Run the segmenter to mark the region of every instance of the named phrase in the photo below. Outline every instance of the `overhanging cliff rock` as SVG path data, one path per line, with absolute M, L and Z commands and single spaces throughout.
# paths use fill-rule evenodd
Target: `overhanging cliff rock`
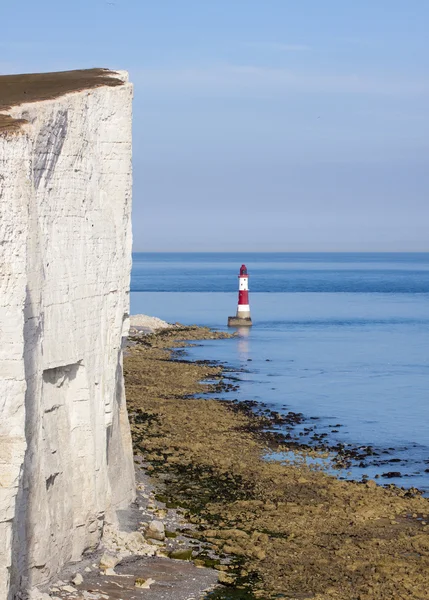
M 132 87 L 125 73 L 96 70 L 0 77 L 0 512 L 0 598 L 13 598 L 17 593 L 49 580 L 66 562 L 78 560 L 85 551 L 97 547 L 105 522 L 114 523 L 117 510 L 124 508 L 134 499 L 135 491 L 131 441 L 124 394 L 122 366 L 122 345 L 128 330 L 129 284 L 131 261 L 131 145 Z

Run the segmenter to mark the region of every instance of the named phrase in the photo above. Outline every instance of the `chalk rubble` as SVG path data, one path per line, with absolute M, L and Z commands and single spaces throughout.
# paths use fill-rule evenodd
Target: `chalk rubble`
M 149 332 L 154 332 L 158 330 L 163 329 L 174 327 L 173 325 L 156 317 L 140 314 L 135 315 L 131 315 L 130 322 L 131 330 L 143 330 Z

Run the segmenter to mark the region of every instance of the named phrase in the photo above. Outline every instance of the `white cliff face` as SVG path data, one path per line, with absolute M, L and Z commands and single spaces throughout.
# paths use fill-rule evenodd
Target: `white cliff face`
M 78 560 L 82 553 L 98 545 L 105 521 L 114 522 L 116 509 L 125 507 L 134 499 L 134 477 L 131 442 L 125 402 L 122 369 L 122 343 L 128 329 L 128 306 L 131 259 L 131 114 L 132 86 L 125 81 L 116 87 L 105 86 L 68 93 L 53 99 L 14 106 L 8 114 L 29 121 L 17 132 L 0 134 L 0 561 L 0 598 L 12 598 L 18 591 L 47 581 L 68 561 Z

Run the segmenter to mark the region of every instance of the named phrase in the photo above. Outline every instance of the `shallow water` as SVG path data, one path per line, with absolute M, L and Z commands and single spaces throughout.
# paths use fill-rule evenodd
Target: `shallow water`
M 235 313 L 237 277 L 240 264 L 244 261 L 249 269 L 253 328 L 240 330 L 238 338 L 205 342 L 189 351 L 192 358 L 222 360 L 238 370 L 244 368 L 240 390 L 228 395 L 232 398 L 264 401 L 272 408 L 303 413 L 318 434 L 327 432 L 329 443 L 343 442 L 359 446 L 373 446 L 378 456 L 367 458 L 363 467 L 351 469 L 352 477 L 381 475 L 388 472 L 400 472 L 403 477 L 379 479 L 379 483 L 390 483 L 429 490 L 429 443 L 427 429 L 429 418 L 428 386 L 429 374 L 429 254 L 142 254 L 134 255 L 134 263 L 131 288 L 131 312 L 152 314 L 164 319 L 225 329 L 227 316 Z

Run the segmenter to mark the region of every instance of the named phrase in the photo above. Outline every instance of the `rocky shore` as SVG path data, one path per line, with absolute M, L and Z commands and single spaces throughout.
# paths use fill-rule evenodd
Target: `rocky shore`
M 374 481 L 356 483 L 340 481 L 298 459 L 291 465 L 265 460 L 267 452 L 289 449 L 284 438 L 272 429 L 284 416 L 258 411 L 254 402 L 238 403 L 201 398 L 208 391 L 220 393 L 237 386 L 237 381 L 220 365 L 186 360 L 186 352 L 177 349 L 204 339 L 229 336 L 198 327 L 166 326 L 140 318 L 134 321 L 124 364 L 127 400 L 132 431 L 139 496 L 131 514 L 124 512 L 120 534 L 106 531 L 104 548 L 75 568 L 69 568 L 49 593 L 51 597 L 72 599 L 231 600 L 274 599 L 359 600 L 426 599 L 429 580 L 429 501 L 415 491 L 379 487 Z
M 135 448 L 148 463 L 158 491 L 158 498 L 167 507 L 181 507 L 185 512 L 185 518 L 197 527 L 197 538 L 208 545 L 202 556 L 194 552 L 192 559 L 198 561 L 211 560 L 210 553 L 216 553 L 221 582 L 228 586 L 213 593 L 211 598 L 307 598 L 347 600 L 390 600 L 394 598 L 426 598 L 429 579 L 428 501 L 418 493 L 393 487 L 386 490 L 370 481 L 360 483 L 341 481 L 305 464 L 289 465 L 263 460 L 268 449 L 284 450 L 284 442 L 268 432 L 270 418 L 259 416 L 245 405 L 198 398 L 198 394 L 231 385 L 221 367 L 178 359 L 172 360 L 171 346 L 181 345 L 183 339 L 199 339 L 200 330 L 167 330 L 137 340 L 125 362 L 127 396 Z M 200 383 L 207 378 L 216 383 Z M 202 329 L 201 338 L 208 334 Z

